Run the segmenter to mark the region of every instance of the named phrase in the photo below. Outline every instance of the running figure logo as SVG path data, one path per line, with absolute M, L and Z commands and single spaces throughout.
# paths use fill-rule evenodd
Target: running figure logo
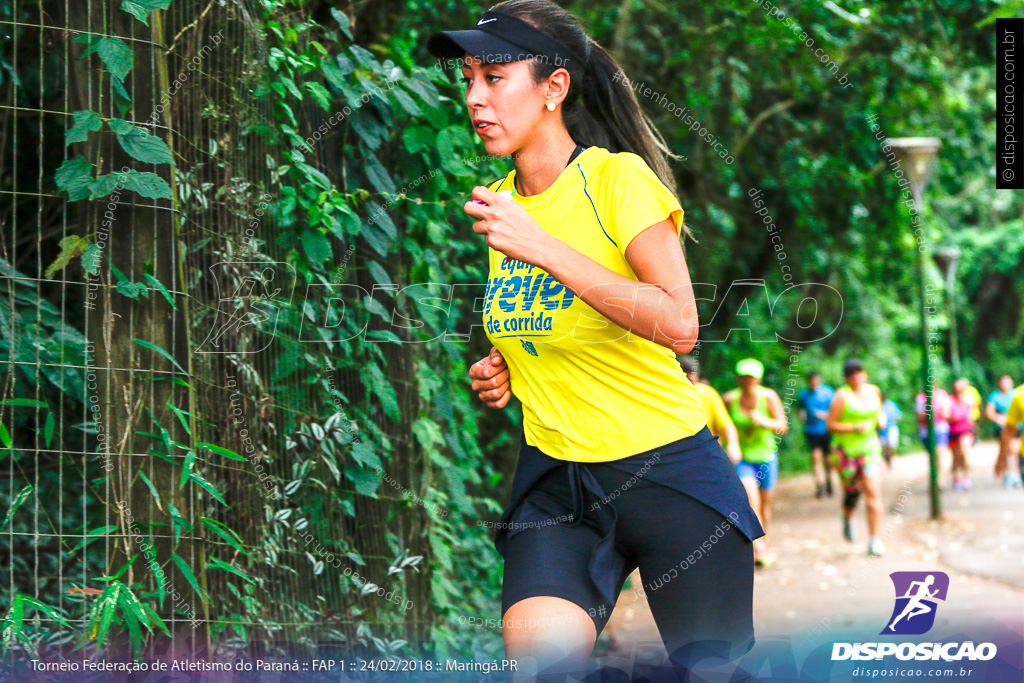
M 255 353 L 267 347 L 273 339 L 281 310 L 289 301 L 295 280 L 294 267 L 287 263 L 267 262 L 222 262 L 210 267 L 219 294 L 218 298 L 219 304 L 212 322 L 212 328 L 206 339 L 197 349 L 197 353 Z M 252 336 L 257 331 L 262 333 L 259 339 L 253 338 L 242 341 L 243 336 Z
M 881 634 L 920 635 L 931 629 L 935 620 L 937 604 L 935 600 L 945 601 L 949 586 L 949 578 L 944 572 L 894 572 L 890 576 L 895 588 L 896 596 L 894 609 L 887 625 Z

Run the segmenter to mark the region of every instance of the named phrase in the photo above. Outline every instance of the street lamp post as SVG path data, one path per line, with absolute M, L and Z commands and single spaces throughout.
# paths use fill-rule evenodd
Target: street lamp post
M 919 283 L 922 360 L 922 379 L 925 388 L 927 424 L 927 438 L 930 467 L 930 485 L 931 519 L 941 519 L 941 501 L 938 484 L 939 465 L 936 448 L 935 421 L 933 411 L 933 396 L 932 373 L 928 343 L 925 279 L 925 254 L 928 242 L 920 241 L 917 259 Z M 905 172 L 910 183 L 915 207 L 919 214 L 923 211 L 922 196 L 934 164 L 941 141 L 937 138 L 890 138 L 885 141 L 892 148 L 901 164 L 905 164 Z
M 938 248 L 932 258 L 943 274 L 947 309 L 948 313 L 950 330 L 950 344 L 951 358 L 954 377 L 959 378 L 960 374 L 960 361 L 958 348 L 956 319 L 955 290 L 955 276 L 957 265 L 961 255 L 960 249 L 954 246 Z

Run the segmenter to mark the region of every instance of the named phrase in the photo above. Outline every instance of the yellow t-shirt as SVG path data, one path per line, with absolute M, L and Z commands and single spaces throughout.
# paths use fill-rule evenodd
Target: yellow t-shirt
M 1009 425 L 1017 425 L 1024 421 L 1024 384 L 1016 390 L 1006 414 L 1006 423 Z M 1020 450 L 1021 455 L 1024 455 L 1024 439 L 1021 439 Z
M 701 400 L 706 414 L 708 427 L 711 432 L 722 439 L 724 444 L 727 426 L 733 424 L 722 398 L 714 388 L 708 385 L 699 382 L 694 385 Z
M 628 457 L 698 433 L 707 422 L 698 394 L 669 349 L 625 330 L 592 308 L 546 272 L 489 248 L 489 275 L 484 304 L 483 321 L 488 338 L 507 360 L 512 393 L 522 402 L 524 432 L 527 443 L 556 459 L 600 463 Z M 527 197 L 514 194 L 512 199 L 524 207 L 545 231 L 618 274 L 638 280 L 623 254 L 632 239 L 646 228 L 670 217 L 680 234 L 684 215 L 678 201 L 640 157 L 630 153 L 612 153 L 601 147 L 591 147 L 580 153 L 545 192 Z M 495 191 L 515 190 L 515 170 L 489 187 Z
M 968 385 L 965 391 L 971 396 L 974 402 L 970 414 L 970 418 L 972 422 L 976 422 L 980 419 L 981 411 L 982 399 L 977 389 L 971 385 Z

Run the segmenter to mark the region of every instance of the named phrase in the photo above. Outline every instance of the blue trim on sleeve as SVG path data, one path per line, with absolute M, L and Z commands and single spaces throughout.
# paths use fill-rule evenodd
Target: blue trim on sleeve
M 591 204 L 601 228 L 607 238 L 618 248 L 617 243 L 610 237 L 605 229 L 592 199 L 587 191 L 586 185 L 587 181 L 586 177 L 579 163 L 576 164 L 583 178 L 584 185 L 583 190 Z

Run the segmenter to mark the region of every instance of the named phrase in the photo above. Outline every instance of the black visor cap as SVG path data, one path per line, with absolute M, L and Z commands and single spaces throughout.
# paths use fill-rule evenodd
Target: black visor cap
M 506 63 L 527 59 L 531 54 L 522 48 L 483 31 L 471 29 L 469 30 L 450 31 L 433 34 L 428 40 L 427 45 L 428 51 L 432 56 L 443 59 L 454 59 L 461 58 L 467 53 L 485 63 Z
M 546 60 L 565 68 L 575 77 L 580 77 L 584 70 L 584 61 L 567 47 L 530 24 L 516 17 L 497 12 L 486 12 L 473 29 L 454 31 L 445 31 L 432 34 L 427 41 L 427 50 L 432 56 L 443 59 L 461 58 L 467 53 L 485 63 L 509 63 L 533 57 Z

